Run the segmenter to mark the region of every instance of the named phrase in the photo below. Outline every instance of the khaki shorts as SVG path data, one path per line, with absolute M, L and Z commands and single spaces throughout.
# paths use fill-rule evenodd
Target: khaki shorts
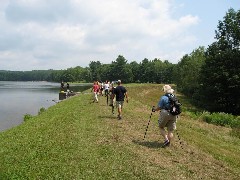
M 161 110 L 158 122 L 159 123 L 159 127 L 162 128 L 167 127 L 168 132 L 169 131 L 172 131 L 176 129 L 176 124 L 177 116 L 174 116 L 171 114 L 166 110 Z
M 123 106 L 124 101 L 116 101 L 116 108 L 122 108 Z

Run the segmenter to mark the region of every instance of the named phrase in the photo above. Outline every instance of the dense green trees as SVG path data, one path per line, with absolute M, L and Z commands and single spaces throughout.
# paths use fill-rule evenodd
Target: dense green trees
M 69 68 L 65 70 L 44 70 L 22 71 L 0 71 L 0 81 L 13 81 L 11 80 L 20 81 L 53 81 L 58 82 L 62 81 L 69 82 L 92 82 L 97 80 L 102 81 L 108 80 L 112 81 L 120 79 L 125 83 L 139 82 L 143 83 L 147 82 L 154 83 L 172 83 L 172 78 L 173 64 L 166 61 L 162 62 L 160 59 L 149 60 L 145 58 L 142 62 L 138 63 L 135 61 L 128 63 L 124 56 L 120 55 L 110 64 L 103 64 L 99 61 L 91 61 L 88 67 L 84 68 L 79 66 L 73 68 Z
M 0 71 L 0 80 L 3 81 L 36 81 L 34 80 L 43 81 L 47 81 L 51 79 L 52 79 L 51 76 L 53 72 L 53 70 L 46 70 L 48 71 L 42 70 L 24 71 L 2 71 L 4 70 Z
M 124 83 L 139 82 L 161 83 L 160 82 L 170 83 L 172 82 L 172 78 L 171 74 L 173 71 L 173 64 L 166 61 L 162 62 L 162 61 L 158 59 L 150 60 L 146 59 L 146 58 L 141 62 L 139 64 L 135 61 L 128 63 L 126 59 L 121 55 L 120 54 L 114 62 L 113 60 L 111 64 L 102 64 L 99 62 L 92 62 L 90 63 L 90 67 L 92 75 L 92 81 L 97 80 L 103 80 L 101 81 L 110 80 L 116 80 L 121 79 Z
M 127 82 L 132 82 L 130 81 L 129 80 L 129 76 L 128 78 L 129 71 L 127 67 L 127 61 L 123 56 L 119 55 L 116 60 L 112 62 L 110 75 L 108 79 L 115 80 L 121 79 Z
M 215 37 L 216 41 L 211 44 L 206 50 L 202 46 L 195 50 L 190 54 L 185 55 L 181 60 L 174 68 L 173 80 L 176 85 L 177 83 L 178 90 L 190 97 L 201 107 L 211 112 L 223 112 L 235 114 L 240 114 L 240 95 L 238 91 L 240 87 L 240 11 L 234 11 L 233 9 L 229 9 L 222 21 L 219 21 Z
M 188 96 L 194 98 L 194 96 L 197 100 L 198 96 L 198 90 L 200 85 L 199 81 L 200 73 L 202 66 L 205 61 L 205 51 L 204 47 L 199 47 L 198 49 L 194 50 L 191 54 L 183 56 L 181 60 L 174 69 L 173 80 L 174 78 L 174 83 L 177 84 L 178 90 L 179 90 Z
M 95 63 L 95 61 L 91 61 L 89 65 L 90 71 L 90 72 L 92 79 L 96 80 L 100 80 L 101 79 L 100 70 L 101 65 L 100 61 L 96 61 Z
M 207 109 L 211 111 L 218 111 L 236 114 L 240 114 L 240 95 L 238 91 L 240 87 L 240 11 L 237 12 L 232 9 L 230 9 L 226 14 L 223 21 L 219 21 L 218 30 L 216 33 L 216 42 L 212 43 L 208 48 L 206 52 L 206 60 L 201 70 L 201 78 L 199 83 L 202 84 L 200 91 L 200 95 L 204 98 L 202 102 L 204 102 Z

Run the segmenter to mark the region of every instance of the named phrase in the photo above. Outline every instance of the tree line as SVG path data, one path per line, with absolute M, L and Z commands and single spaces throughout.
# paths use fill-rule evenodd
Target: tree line
M 172 71 L 173 73 L 173 68 L 177 64 L 173 64 L 167 61 L 168 60 L 163 61 L 159 59 L 149 60 L 146 58 L 139 63 L 135 61 L 128 63 L 124 56 L 119 55 L 116 60 L 109 64 L 103 64 L 99 61 L 91 61 L 88 67 L 83 68 L 79 66 L 73 68 L 69 68 L 65 70 L 43 70 L 21 71 L 10 71 L 0 70 L 0 80 L 3 81 L 47 81 L 58 82 L 62 81 L 69 82 L 83 82 L 104 81 L 109 80 L 111 81 L 121 79 L 125 83 L 131 83 L 135 82 L 140 83 L 171 83 L 173 82 Z
M 92 82 L 96 80 L 100 81 L 121 79 L 125 83 L 169 83 L 176 84 L 179 91 L 191 98 L 196 105 L 211 112 L 224 112 L 236 115 L 240 115 L 240 95 L 238 91 L 240 87 L 240 10 L 236 11 L 231 7 L 223 18 L 223 20 L 218 22 L 217 30 L 215 32 L 215 42 L 214 42 L 206 48 L 201 46 L 197 48 L 190 53 L 183 56 L 177 64 L 171 63 L 167 60 L 156 59 L 150 60 L 146 58 L 139 63 L 135 61 L 129 63 L 121 54 L 113 61 L 109 64 L 104 64 L 99 61 L 91 61 L 88 67 L 83 68 L 79 66 L 73 68 L 69 68 L 65 70 L 37 70 L 20 72 L 22 71 L 0 71 L 0 80 L 4 81 L 8 80 L 27 81 L 53 81 L 58 82 L 62 81 L 69 82 Z

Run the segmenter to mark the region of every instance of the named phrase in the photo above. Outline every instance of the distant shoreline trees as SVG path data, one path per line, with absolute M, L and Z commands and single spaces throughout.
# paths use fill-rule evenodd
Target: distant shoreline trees
M 125 83 L 131 83 L 135 82 L 142 83 L 159 83 L 163 82 L 170 83 L 172 82 L 172 75 L 174 64 L 168 62 L 167 60 L 163 61 L 159 59 L 149 60 L 145 58 L 142 62 L 138 63 L 136 61 L 129 63 L 127 61 L 122 55 L 119 55 L 116 60 L 109 64 L 103 64 L 99 61 L 91 61 L 88 67 L 84 68 L 79 66 L 73 68 L 69 68 L 65 70 L 43 70 L 21 71 L 10 71 L 0 70 L 0 81 L 44 81 L 61 82 L 62 80 L 66 82 L 91 82 L 95 81 L 116 80 L 121 79 Z

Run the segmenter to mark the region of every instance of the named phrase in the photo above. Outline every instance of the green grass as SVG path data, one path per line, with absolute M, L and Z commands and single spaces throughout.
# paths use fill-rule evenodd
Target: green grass
M 240 139 L 236 137 L 231 136 L 231 128 L 224 127 L 208 124 L 200 119 L 194 119 L 185 112 L 181 114 L 180 119 L 177 124 L 180 141 L 176 135 L 171 147 L 164 149 L 160 148 L 163 139 L 160 135 L 157 125 L 158 113 L 153 113 L 145 141 L 143 138 L 151 111 L 152 105 L 156 105 L 162 93 L 161 89 L 161 85 L 143 84 L 131 84 L 126 85 L 129 95 L 129 103 L 124 103 L 123 116 L 123 121 L 118 121 L 115 115 L 111 115 L 111 108 L 107 106 L 105 97 L 99 97 L 100 103 L 91 103 L 91 94 L 82 94 L 72 97 L 57 104 L 42 112 L 37 116 L 32 117 L 21 125 L 4 132 L 0 132 L 0 179 L 95 179 L 198 179 L 240 179 Z M 188 103 L 187 108 L 192 107 Z M 179 142 L 182 142 L 182 147 Z

